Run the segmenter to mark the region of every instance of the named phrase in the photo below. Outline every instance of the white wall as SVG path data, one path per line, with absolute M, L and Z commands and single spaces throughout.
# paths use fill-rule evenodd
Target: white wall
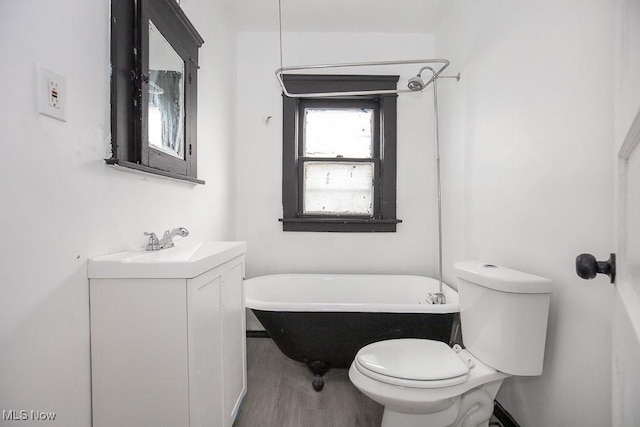
M 497 398 L 522 426 L 603 426 L 611 424 L 610 316 L 612 288 L 605 276 L 586 283 L 574 273 L 574 259 L 579 253 L 590 252 L 604 260 L 615 250 L 613 236 L 613 3 L 603 0 L 538 2 L 521 2 L 456 0 L 436 34 L 436 54 L 452 59 L 452 69 L 463 73 L 460 83 L 441 83 L 445 216 L 448 220 L 446 259 L 481 259 L 551 278 L 554 284 L 543 376 L 535 378 L 513 378 L 506 381 Z M 452 279 L 450 267 L 445 277 Z
M 398 161 L 397 214 L 404 222 L 398 225 L 396 233 L 330 233 L 284 232 L 278 219 L 282 217 L 282 113 L 281 90 L 273 73 L 280 65 L 277 33 L 241 32 L 238 37 L 238 205 L 237 238 L 248 241 L 247 277 L 279 272 L 317 272 L 434 274 L 437 241 L 435 193 L 432 99 L 429 93 L 398 98 Z M 402 59 L 432 58 L 432 36 L 412 34 L 333 33 L 284 33 L 284 65 L 296 65 Z M 420 68 L 415 66 L 407 68 L 390 67 L 376 70 L 351 69 L 331 70 L 336 73 L 376 72 L 382 74 L 402 74 L 401 85 Z
M 0 233 L 0 410 L 36 410 L 57 412 L 56 421 L 48 424 L 69 427 L 90 425 L 90 379 L 88 283 L 86 275 L 87 258 L 144 245 L 143 231 L 185 226 L 191 231 L 190 239 L 232 239 L 234 232 L 234 147 L 235 57 L 235 36 L 226 22 L 226 12 L 214 2 L 202 0 L 182 0 L 182 6 L 204 38 L 199 79 L 199 177 L 208 183 L 202 187 L 147 175 L 127 173 L 107 167 L 104 162 L 109 146 L 109 1 L 58 0 L 54 2 L 43 0 L 3 0 L 0 5 L 0 89 L 0 122 L 2 150 L 0 157 Z M 67 123 L 36 114 L 35 73 L 37 61 L 67 78 L 68 96 Z

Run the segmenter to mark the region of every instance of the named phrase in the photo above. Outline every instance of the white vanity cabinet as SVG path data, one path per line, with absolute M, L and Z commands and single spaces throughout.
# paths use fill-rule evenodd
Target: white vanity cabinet
M 196 426 L 231 427 L 246 389 L 245 317 L 243 284 L 245 243 L 213 242 L 229 244 L 223 247 L 226 254 L 206 263 L 183 247 L 175 252 L 177 260 L 170 260 L 172 248 L 161 251 L 155 256 L 164 264 L 174 262 L 177 272 L 188 277 L 95 277 L 100 276 L 172 276 L 169 268 L 155 266 L 154 254 L 137 253 L 141 258 L 122 256 L 122 263 L 148 263 L 148 271 L 138 265 L 137 269 L 122 273 L 108 273 L 117 270 L 117 253 L 89 261 L 91 328 L 91 351 L 93 427 Z M 200 261 L 199 269 L 190 269 L 176 264 Z M 112 262 L 111 270 L 100 264 L 101 260 Z

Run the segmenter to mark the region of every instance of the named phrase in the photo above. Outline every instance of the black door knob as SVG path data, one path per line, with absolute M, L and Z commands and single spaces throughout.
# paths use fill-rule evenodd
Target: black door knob
M 610 258 L 606 261 L 597 261 L 593 255 L 589 254 L 581 254 L 576 257 L 576 272 L 582 279 L 593 279 L 599 273 L 609 275 L 611 283 L 614 283 L 616 272 L 616 259 L 615 254 L 610 254 Z

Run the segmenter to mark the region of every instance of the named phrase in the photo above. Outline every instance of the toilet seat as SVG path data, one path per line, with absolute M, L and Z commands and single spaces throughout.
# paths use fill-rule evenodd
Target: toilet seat
M 395 339 L 372 343 L 362 348 L 357 354 L 354 361 L 354 366 L 365 376 L 388 384 L 416 388 L 438 388 L 454 386 L 466 382 L 469 371 L 468 365 L 449 347 L 444 343 L 437 341 L 421 339 Z

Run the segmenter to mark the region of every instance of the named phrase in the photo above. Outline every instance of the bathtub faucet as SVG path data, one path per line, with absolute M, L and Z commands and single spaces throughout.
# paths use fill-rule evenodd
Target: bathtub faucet
M 145 232 L 144 235 L 149 236 L 149 240 L 145 250 L 150 251 L 154 251 L 172 247 L 174 246 L 173 237 L 178 236 L 186 237 L 190 234 L 186 228 L 181 227 L 172 230 L 168 230 L 164 232 L 162 239 L 158 239 L 155 233 L 151 232 Z
M 446 304 L 446 299 L 445 295 L 441 292 L 435 292 L 433 293 L 428 293 L 426 300 L 427 303 L 432 304 Z

